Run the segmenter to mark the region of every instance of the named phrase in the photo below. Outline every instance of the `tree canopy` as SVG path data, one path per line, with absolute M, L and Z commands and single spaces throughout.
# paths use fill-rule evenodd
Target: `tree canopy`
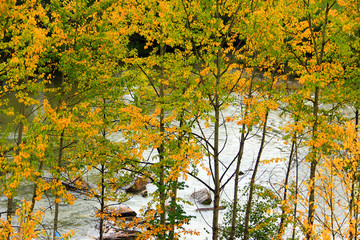
M 183 209 L 189 202 L 178 193 L 184 189 L 188 178 L 193 178 L 213 196 L 211 228 L 212 239 L 252 239 L 256 236 L 265 236 L 269 239 L 359 239 L 359 141 L 360 3 L 356 0 L 262 0 L 134 0 L 106 0 L 26 1 L 0 0 L 0 130 L 0 194 L 6 206 L 0 214 L 0 239 L 30 239 L 55 236 L 61 228 L 60 204 L 73 204 L 79 196 L 73 192 L 74 188 L 97 202 L 98 209 L 93 214 L 99 221 L 99 240 L 104 239 L 106 225 L 111 223 L 115 229 L 132 229 L 138 239 L 180 239 L 198 232 L 190 224 L 192 217 Z M 132 182 L 151 182 L 155 190 L 151 193 L 140 218 L 133 218 L 129 222 L 109 214 L 112 203 L 125 203 L 130 197 L 123 189 Z M 260 165 L 281 162 L 286 172 L 278 182 L 259 187 Z M 275 137 L 284 140 L 283 150 L 287 155 L 264 159 L 264 149 Z M 54 209 L 50 226 L 42 227 L 41 220 L 48 210 L 38 207 L 47 195 L 49 209 Z M 240 178 L 247 152 L 255 152 L 249 175 Z M 222 221 L 221 214 L 224 188 L 235 194 L 228 200 L 226 217 Z M 238 138 L 238 149 L 230 154 L 225 152 L 231 137 Z M 273 115 L 287 121 L 273 130 L 270 119 Z M 31 196 L 21 197 L 21 189 L 31 185 Z M 91 173 L 93 177 L 91 187 L 80 181 Z M 258 140 L 250 148 L 249 143 L 254 135 Z M 263 204 L 262 199 L 272 199 L 273 203 Z M 71 239 L 71 231 L 62 235 Z M 234 129 L 233 137 L 229 131 L 230 125 Z M 208 174 L 207 181 L 199 172 Z M 268 212 L 265 218 L 258 212 Z M 246 186 L 246 191 L 241 191 L 240 186 Z M 264 235 L 266 229 L 272 230 Z

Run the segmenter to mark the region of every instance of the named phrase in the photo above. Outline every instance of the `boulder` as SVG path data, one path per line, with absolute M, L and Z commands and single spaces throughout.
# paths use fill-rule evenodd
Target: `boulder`
M 61 183 L 69 190 L 73 190 L 88 191 L 90 190 L 90 186 L 89 185 L 83 178 L 79 177 L 73 180 L 68 180 Z
M 145 190 L 146 190 L 146 186 L 148 183 L 147 179 L 139 177 L 138 177 L 128 185 L 124 187 L 124 190 L 128 193 L 134 193 L 139 192 Z
M 191 197 L 197 201 L 198 202 L 202 204 L 207 205 L 211 204 L 212 200 L 210 192 L 205 188 L 204 188 L 191 194 Z
M 118 232 L 112 233 L 103 237 L 103 240 L 135 240 L 137 235 L 138 231 L 122 231 Z
M 106 208 L 105 211 L 106 214 L 112 217 L 118 218 L 127 217 L 136 217 L 137 213 L 135 211 L 128 207 L 124 206 L 119 206 L 121 207 L 111 208 Z
M 214 209 L 214 207 L 210 207 L 206 208 L 197 208 L 196 211 L 213 211 Z M 219 210 L 223 210 L 225 208 L 223 206 L 219 206 Z

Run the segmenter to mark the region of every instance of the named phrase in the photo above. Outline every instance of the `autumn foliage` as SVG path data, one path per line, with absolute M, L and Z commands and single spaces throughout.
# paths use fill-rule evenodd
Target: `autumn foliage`
M 269 209 L 272 239 L 357 239 L 360 231 L 359 144 L 360 6 L 357 0 L 267 0 L 263 1 L 251 0 L 172 0 L 80 0 L 28 1 L 0 0 L 0 197 L 1 201 L 0 224 L 0 239 L 32 239 L 44 237 L 55 238 L 56 231 L 61 230 L 61 206 L 74 204 L 80 194 L 96 201 L 99 239 L 104 239 L 106 224 L 135 231 L 138 239 L 181 239 L 199 233 L 190 225 L 192 218 L 183 208 L 189 202 L 181 197 L 180 191 L 186 189 L 187 178 L 193 178 L 210 191 L 213 197 L 211 228 L 212 240 L 225 236 L 229 239 L 253 239 L 265 224 L 252 226 L 258 216 L 253 211 L 258 206 L 257 189 L 262 189 L 276 200 L 276 205 Z M 151 182 L 155 189 L 141 211 L 141 216 L 125 222 L 109 215 L 110 204 L 126 202 L 131 196 L 122 190 L 135 179 Z M 284 174 L 275 181 L 260 187 L 258 181 L 263 164 L 284 166 Z M 264 149 L 276 140 L 283 141 L 281 155 L 265 158 Z M 227 223 L 223 224 L 220 211 L 225 189 L 232 189 L 228 199 L 226 218 Z M 227 153 L 232 133 L 237 140 L 237 150 Z M 45 227 L 42 223 L 51 208 L 51 224 Z M 245 178 L 240 177 L 245 164 L 252 169 Z M 246 189 L 246 197 L 238 194 L 243 185 Z M 281 126 L 272 123 L 274 118 L 281 119 Z M 62 237 L 71 238 L 73 231 L 68 231 Z M 82 180 L 89 176 L 92 184 L 88 185 Z M 20 194 L 25 188 L 29 192 L 25 197 Z M 236 219 L 241 219 L 241 229 Z M 251 153 L 252 163 L 248 163 Z M 48 206 L 44 207 L 46 197 Z

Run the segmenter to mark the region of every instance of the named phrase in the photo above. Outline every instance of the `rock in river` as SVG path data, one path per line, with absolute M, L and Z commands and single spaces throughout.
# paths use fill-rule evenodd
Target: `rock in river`
M 191 197 L 195 199 L 198 202 L 202 204 L 207 205 L 211 204 L 212 200 L 210 192 L 205 188 L 204 188 L 191 194 Z
M 145 190 L 146 190 L 146 186 L 148 183 L 147 179 L 139 177 L 137 177 L 133 182 L 128 185 L 124 187 L 124 190 L 129 193 L 133 193 L 138 192 Z

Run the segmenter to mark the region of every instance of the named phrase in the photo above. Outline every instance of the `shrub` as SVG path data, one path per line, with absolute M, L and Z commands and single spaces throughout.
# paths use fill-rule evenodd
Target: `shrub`
M 249 239 L 260 240 L 268 240 L 277 236 L 280 219 L 280 200 L 274 192 L 260 185 L 255 185 L 250 216 L 249 227 Z M 221 239 L 229 239 L 231 228 L 231 221 L 233 206 L 233 202 L 222 202 L 226 210 L 222 227 L 221 235 Z M 242 204 L 238 204 L 236 216 L 236 222 L 235 237 L 239 239 L 243 237 L 245 221 L 246 202 Z M 249 187 L 239 191 L 240 192 L 239 196 L 243 196 L 247 199 L 249 191 Z

